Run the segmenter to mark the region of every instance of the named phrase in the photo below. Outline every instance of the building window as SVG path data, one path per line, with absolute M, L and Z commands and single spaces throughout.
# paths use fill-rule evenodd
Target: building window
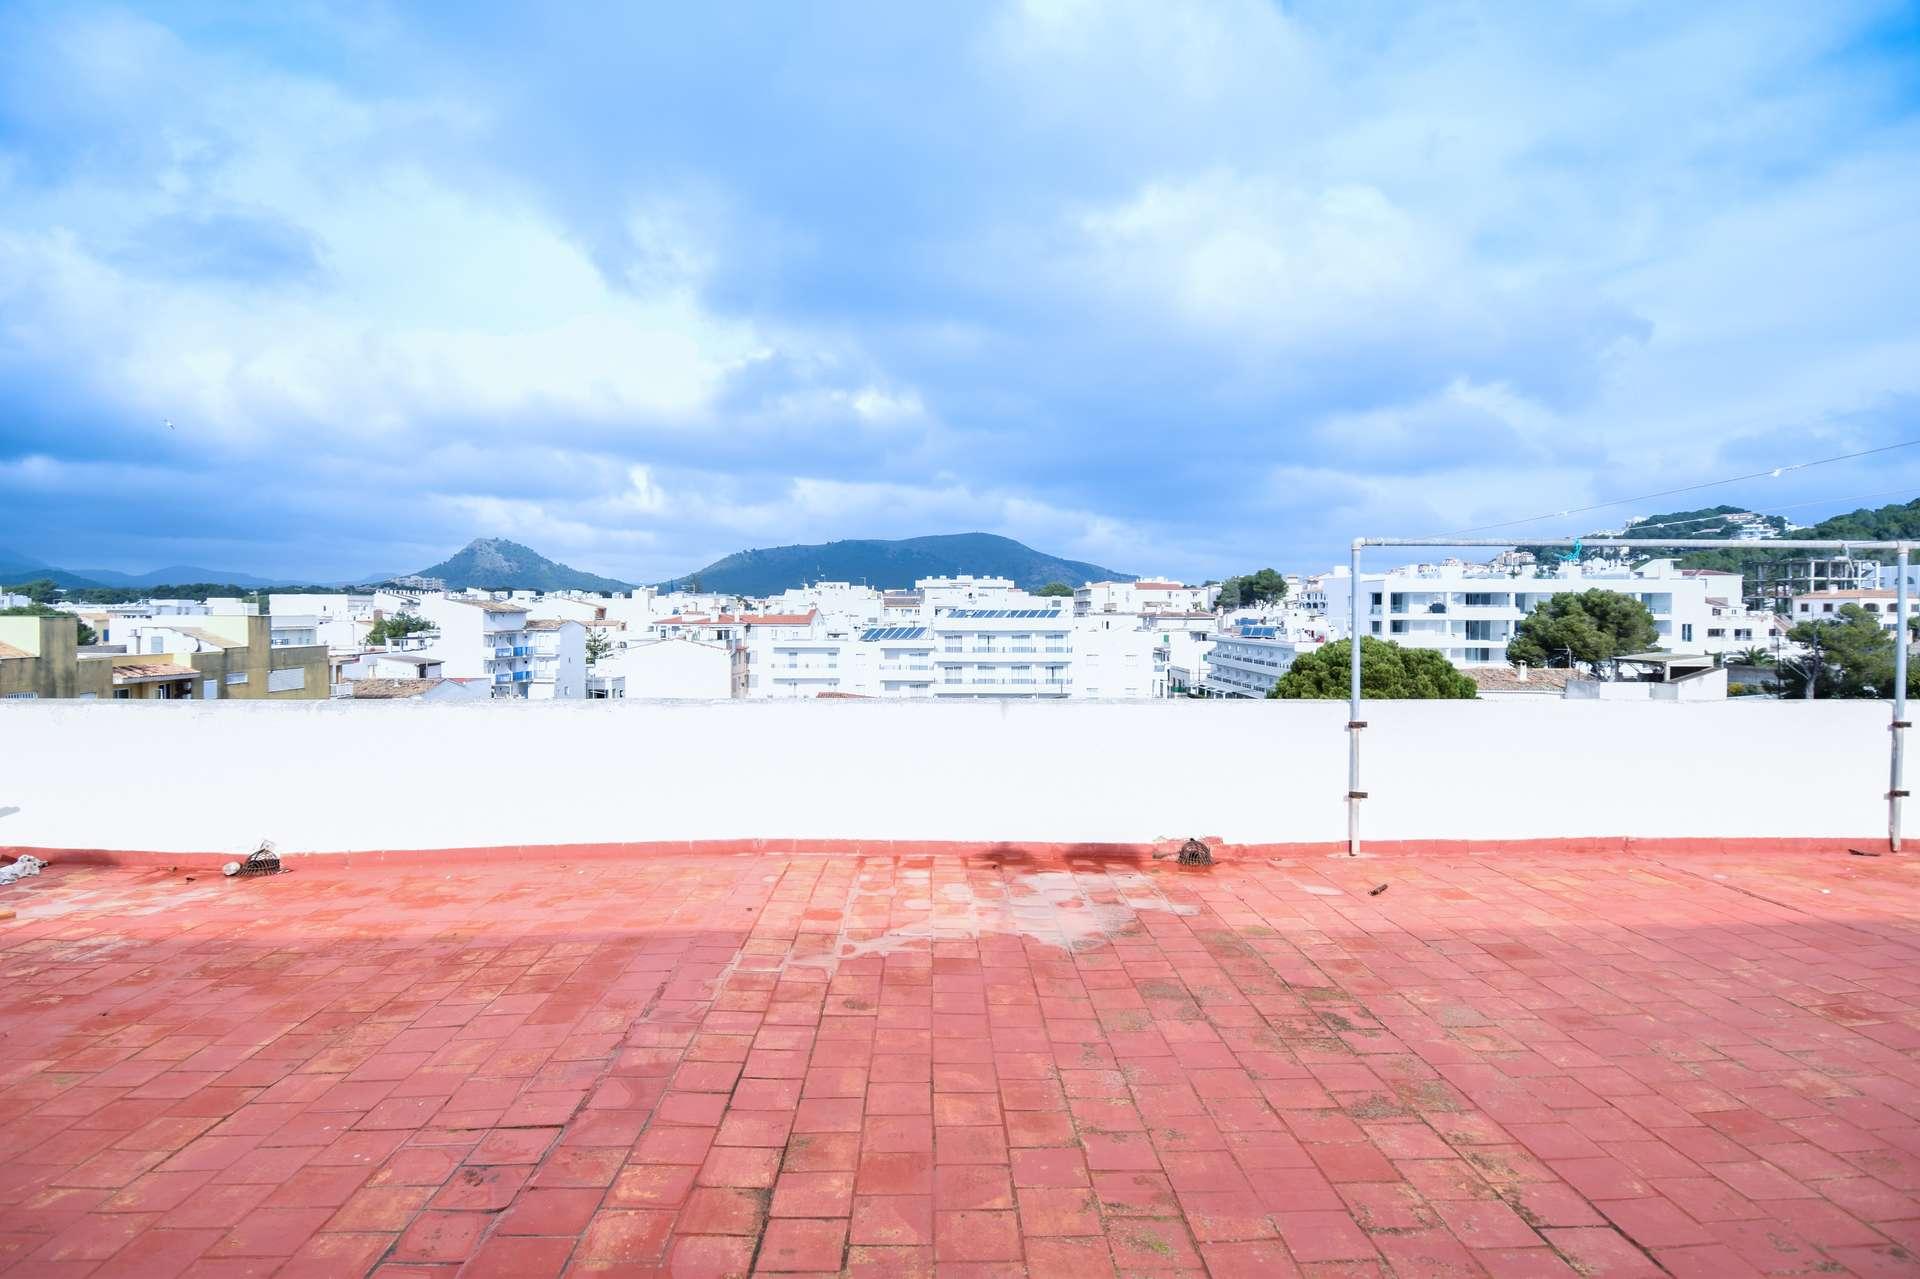
M 1691 623 L 1684 623 L 1681 628 L 1682 632 L 1681 638 L 1682 642 L 1692 642 L 1693 636 L 1693 628 Z

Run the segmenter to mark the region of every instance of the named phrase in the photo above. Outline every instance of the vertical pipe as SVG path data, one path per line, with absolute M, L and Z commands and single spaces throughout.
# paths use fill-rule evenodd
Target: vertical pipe
M 1889 807 L 1889 845 L 1892 852 L 1900 852 L 1903 791 L 1904 751 L 1904 732 L 1906 728 L 1909 631 L 1908 543 L 1902 541 L 1897 550 L 1897 615 L 1894 693 L 1891 729 Z
M 1351 548 L 1350 571 L 1350 692 L 1349 702 L 1348 833 L 1349 856 L 1358 856 L 1360 849 L 1359 805 L 1361 800 L 1360 781 L 1361 682 L 1362 627 L 1363 623 L 1361 564 L 1364 539 L 1355 537 Z

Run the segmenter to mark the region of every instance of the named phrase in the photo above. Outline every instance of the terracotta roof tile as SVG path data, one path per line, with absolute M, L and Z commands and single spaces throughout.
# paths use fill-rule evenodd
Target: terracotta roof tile
M 439 679 L 376 679 L 355 680 L 352 684 L 352 698 L 357 699 L 393 699 L 417 696 L 429 691 L 443 681 Z
M 197 677 L 198 673 L 194 668 L 166 662 L 148 663 L 115 664 L 112 669 L 113 682 L 117 684 L 134 683 Z
M 1466 667 L 1461 670 L 1483 691 L 1537 692 L 1543 695 L 1555 695 L 1563 693 L 1572 673 L 1565 669 L 1530 669 L 1523 681 L 1516 669 L 1505 666 L 1491 667 Z

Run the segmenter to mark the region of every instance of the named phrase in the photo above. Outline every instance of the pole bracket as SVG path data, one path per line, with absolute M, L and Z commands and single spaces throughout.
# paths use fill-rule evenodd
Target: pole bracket
M 1895 789 L 1887 791 L 1885 798 L 1889 799 L 1900 798 L 1905 798 L 1910 796 L 1910 791 L 1903 789 Z
M 1899 730 L 1908 729 L 1913 726 L 1910 721 L 1900 720 L 1892 720 L 1889 726 L 1891 730 Z
M 1367 721 L 1361 720 L 1349 720 L 1346 726 L 1348 730 L 1356 730 L 1365 729 L 1368 725 Z
M 1368 798 L 1368 793 L 1364 791 L 1350 790 L 1347 794 L 1348 800 L 1359 800 Z

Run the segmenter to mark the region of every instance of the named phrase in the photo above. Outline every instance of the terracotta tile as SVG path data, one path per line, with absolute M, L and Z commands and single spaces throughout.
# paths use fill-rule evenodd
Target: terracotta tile
M 844 1257 L 848 1224 L 845 1220 L 776 1219 L 769 1222 L 762 1240 L 756 1265 L 759 1269 L 770 1273 L 793 1272 L 839 1272 Z
M 934 1241 L 934 1211 L 932 1195 L 877 1195 L 859 1194 L 854 1198 L 849 1239 L 854 1245 L 901 1248 L 929 1247 Z

